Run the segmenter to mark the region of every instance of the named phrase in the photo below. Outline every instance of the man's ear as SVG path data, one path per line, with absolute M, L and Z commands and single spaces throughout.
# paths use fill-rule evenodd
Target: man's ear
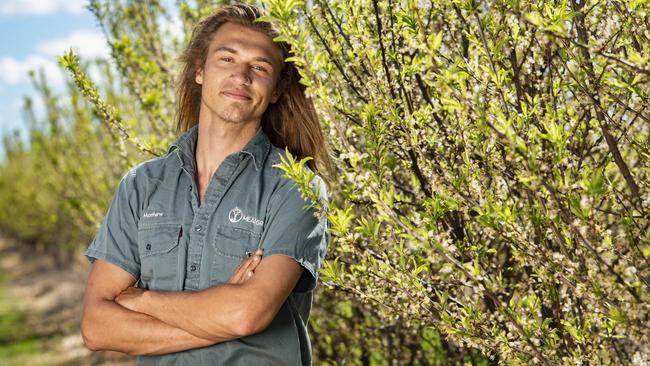
M 272 104 L 276 103 L 279 98 L 281 95 L 279 88 L 276 87 L 276 88 L 273 92 L 270 99 L 270 103 Z
M 273 93 L 271 94 L 270 103 L 273 104 L 277 102 L 282 94 L 284 93 L 287 88 L 286 81 L 280 77 L 280 78 L 276 83 Z
M 195 75 L 195 82 L 200 85 L 202 85 L 203 81 L 203 68 L 198 66 Z

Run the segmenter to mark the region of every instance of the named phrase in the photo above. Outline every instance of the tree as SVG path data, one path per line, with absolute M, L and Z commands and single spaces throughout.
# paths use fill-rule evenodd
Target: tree
M 295 61 L 303 67 L 303 82 L 309 86 L 327 127 L 338 175 L 331 205 L 322 208 L 331 221 L 336 243 L 322 275 L 327 286 L 373 306 L 364 308 L 382 322 L 436 327 L 455 347 L 475 347 L 499 362 L 521 364 L 630 364 L 650 361 L 648 305 L 650 242 L 648 226 L 649 117 L 644 108 L 650 86 L 648 1 L 489 1 L 312 1 L 268 0 L 270 18 L 283 24 L 282 38 L 292 44 Z M 309 193 L 309 173 L 300 162 L 288 161 L 282 166 Z
M 27 97 L 24 103 L 24 118 L 29 127 L 28 144 L 24 144 L 18 134 L 4 136 L 5 160 L 0 167 L 0 199 L 3 203 L 0 213 L 0 229 L 4 235 L 18 240 L 37 249 L 42 249 L 57 258 L 61 264 L 67 263 L 71 255 L 83 245 L 87 245 L 105 212 L 115 186 L 127 167 L 123 155 L 115 154 L 116 146 L 123 146 L 121 139 L 103 126 L 92 114 L 90 108 L 72 83 L 67 85 L 67 95 L 56 95 L 47 83 L 46 77 L 42 71 L 31 74 L 32 82 L 45 108 L 45 119 L 39 119 L 34 110 L 34 99 Z M 108 79 L 101 83 L 107 99 L 113 102 L 120 92 L 109 81 L 112 74 L 111 68 L 105 61 L 97 60 L 91 63 L 86 63 L 83 69 L 92 66 L 100 70 Z

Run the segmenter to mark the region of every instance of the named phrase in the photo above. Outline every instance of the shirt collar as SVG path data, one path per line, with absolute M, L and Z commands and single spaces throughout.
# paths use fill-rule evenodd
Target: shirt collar
M 171 144 L 168 150 L 168 154 L 177 149 L 179 151 L 178 155 L 182 166 L 189 165 L 192 170 L 196 170 L 195 150 L 198 137 L 198 123 L 177 138 L 175 142 Z M 242 149 L 239 153 L 240 161 L 247 155 L 251 156 L 256 171 L 259 171 L 265 160 L 270 150 L 271 144 L 269 139 L 260 125 L 255 134 L 251 139 Z
M 256 132 L 256 133 L 240 152 L 240 159 L 242 159 L 246 154 L 251 156 L 254 164 L 257 171 L 259 171 L 261 167 L 264 163 L 264 161 L 270 150 L 271 144 L 269 139 L 260 124 Z
M 196 163 L 194 154 L 198 137 L 198 124 L 196 124 L 177 138 L 176 141 L 171 144 L 168 150 L 168 154 L 177 149 L 177 155 L 180 161 L 181 167 L 189 167 L 190 169 L 189 173 L 194 175 L 196 170 Z

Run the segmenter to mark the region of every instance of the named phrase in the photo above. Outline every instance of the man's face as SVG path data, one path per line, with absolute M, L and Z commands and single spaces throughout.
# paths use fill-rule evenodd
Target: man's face
M 238 24 L 228 22 L 219 27 L 213 36 L 209 46 L 205 65 L 197 71 L 195 79 L 198 84 L 202 85 L 202 93 L 200 114 L 208 113 L 227 123 L 239 123 L 258 122 L 270 103 L 275 103 L 279 96 L 275 90 L 283 61 L 281 50 L 270 38 L 264 34 Z

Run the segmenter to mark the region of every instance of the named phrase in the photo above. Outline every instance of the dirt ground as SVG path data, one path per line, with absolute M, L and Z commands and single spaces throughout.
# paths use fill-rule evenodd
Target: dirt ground
M 91 352 L 84 348 L 79 328 L 84 286 L 90 266 L 80 252 L 73 260 L 63 265 L 57 265 L 51 256 L 28 251 L 13 241 L 0 238 L 0 329 L 0 350 L 0 366 L 24 365 L 104 365 L 125 366 L 134 364 L 134 359 L 130 356 L 115 352 Z

